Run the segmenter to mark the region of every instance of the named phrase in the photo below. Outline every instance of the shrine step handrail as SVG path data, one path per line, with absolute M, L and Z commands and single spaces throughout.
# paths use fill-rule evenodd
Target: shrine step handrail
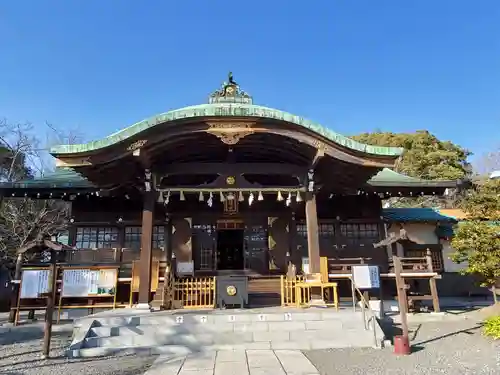
M 370 330 L 370 323 L 372 324 L 372 328 L 375 347 L 380 347 L 380 344 L 377 339 L 376 324 L 378 324 L 376 315 L 368 302 L 367 302 L 359 288 L 356 285 L 353 279 L 351 277 L 351 281 L 353 286 L 353 290 L 359 295 L 361 304 L 363 321 L 364 326 L 365 330 Z M 366 309 L 368 309 L 369 317 L 366 316 Z M 354 310 L 356 310 L 356 304 L 353 305 Z M 382 304 L 381 307 L 382 309 Z

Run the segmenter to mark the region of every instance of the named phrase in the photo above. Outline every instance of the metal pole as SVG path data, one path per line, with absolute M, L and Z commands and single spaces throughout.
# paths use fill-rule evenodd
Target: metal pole
M 57 286 L 57 274 L 56 257 L 56 253 L 53 249 L 50 252 L 50 282 L 48 294 L 47 299 L 47 305 L 45 317 L 44 332 L 44 339 L 42 351 L 42 358 L 45 359 L 49 357 L 51 337 L 52 333 L 52 329 L 53 313 L 54 302 Z

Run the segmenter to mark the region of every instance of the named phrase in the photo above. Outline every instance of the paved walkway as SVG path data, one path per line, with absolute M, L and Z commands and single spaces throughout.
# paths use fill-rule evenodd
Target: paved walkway
M 167 355 L 159 357 L 144 375 L 319 375 L 318 371 L 300 350 L 257 350 L 235 351 L 228 350 L 223 351 L 195 354 L 190 355 L 186 357 L 173 359 Z

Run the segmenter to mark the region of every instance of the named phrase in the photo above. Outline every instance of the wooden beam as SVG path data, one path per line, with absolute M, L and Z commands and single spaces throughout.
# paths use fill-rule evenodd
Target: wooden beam
M 58 157 L 60 158 L 56 158 L 56 167 L 76 167 L 89 166 L 93 165 L 91 161 L 90 157 Z
M 307 193 L 306 199 L 305 210 L 307 229 L 308 257 L 309 255 L 309 273 L 320 273 L 320 253 L 319 244 L 318 223 L 316 201 L 315 195 L 312 193 Z
M 325 153 L 325 146 L 322 144 L 320 144 L 317 149 L 316 152 L 316 153 L 311 163 L 310 168 L 315 168 L 316 166 L 323 157 L 324 157 Z
M 300 176 L 304 175 L 308 170 L 304 167 L 292 164 L 284 163 L 207 163 L 199 163 L 183 163 L 169 164 L 159 168 L 158 172 L 165 175 L 182 174 L 199 174 L 201 170 L 205 174 L 213 174 L 230 175 L 250 173 Z
M 144 205 L 142 217 L 141 249 L 139 262 L 140 266 L 139 274 L 140 276 L 138 303 L 140 305 L 148 305 L 150 301 L 150 290 L 152 271 L 152 237 L 154 217 L 154 208 L 157 193 L 153 190 L 144 194 Z

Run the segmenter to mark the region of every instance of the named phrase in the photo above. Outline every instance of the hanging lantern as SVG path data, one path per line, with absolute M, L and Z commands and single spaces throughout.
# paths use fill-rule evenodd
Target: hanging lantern
M 200 192 L 199 197 L 199 201 L 202 202 L 204 201 L 204 197 L 203 192 Z
M 168 191 L 165 199 L 164 204 L 165 206 L 168 205 L 170 198 L 170 191 Z
M 296 198 L 296 202 L 301 202 L 302 200 L 301 193 L 299 192 L 297 192 Z
M 229 192 L 226 197 L 228 201 L 234 200 L 235 198 L 234 194 L 231 192 Z
M 185 201 L 185 197 L 183 191 L 180 191 L 180 201 Z
M 223 202 L 225 201 L 225 198 L 223 193 L 221 190 L 220 195 L 220 201 Z
M 278 191 L 277 197 L 277 201 L 283 201 L 283 195 L 282 197 L 281 191 Z
M 207 201 L 208 206 L 211 207 L 212 207 L 213 203 L 213 194 L 211 191 L 209 194 L 209 199 Z
M 163 203 L 164 201 L 164 199 L 163 192 L 160 192 L 157 199 L 157 203 Z
M 286 206 L 289 206 L 291 203 L 291 194 L 289 191 L 285 204 L 286 202 Z
M 244 201 L 244 197 L 243 192 L 240 192 L 239 195 L 239 200 L 238 198 L 239 202 L 243 202 Z
M 248 199 L 248 203 L 250 207 L 251 206 L 254 200 L 254 194 L 252 193 L 251 192 Z
M 261 191 L 259 191 L 257 200 L 259 201 L 263 201 L 264 200 L 263 195 Z

